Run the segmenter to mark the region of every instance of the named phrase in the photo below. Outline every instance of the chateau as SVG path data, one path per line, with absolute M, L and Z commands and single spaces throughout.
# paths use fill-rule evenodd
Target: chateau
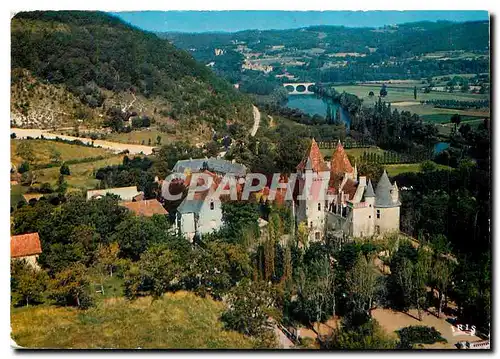
M 298 201 L 296 215 L 297 223 L 305 222 L 310 230 L 310 241 L 322 240 L 327 232 L 338 238 L 349 237 L 365 237 L 399 231 L 400 225 L 400 206 L 399 191 L 396 183 L 391 184 L 385 169 L 374 190 L 372 182 L 364 176 L 358 176 L 356 165 L 352 166 L 340 141 L 334 151 L 330 163 L 325 162 L 317 144 L 313 138 L 309 149 L 297 167 L 298 182 L 300 193 L 306 192 L 310 195 L 303 199 Z
M 326 235 L 341 239 L 356 237 L 365 237 L 399 231 L 400 223 L 400 208 L 399 191 L 396 183 L 391 184 L 385 170 L 374 189 L 372 182 L 364 176 L 358 176 L 356 165 L 352 166 L 340 141 L 333 153 L 330 162 L 326 163 L 314 138 L 303 159 L 296 167 L 297 173 L 289 179 L 292 188 L 288 189 L 287 179 L 281 178 L 277 183 L 267 186 L 255 193 L 258 200 L 268 200 L 291 206 L 297 224 L 305 223 L 309 231 L 309 241 L 323 241 Z M 246 174 L 245 166 L 227 161 L 211 159 L 181 160 L 174 167 L 174 173 L 184 173 L 184 178 L 177 178 L 186 188 L 192 185 L 197 188 L 192 199 L 187 195 L 177 209 L 177 229 L 191 241 L 196 234 L 203 235 L 220 229 L 223 224 L 221 199 L 214 195 L 223 182 L 223 190 L 233 187 L 240 198 L 244 188 L 236 178 L 243 179 Z M 162 185 L 162 195 L 165 199 L 169 190 L 169 181 L 164 181 Z M 195 181 L 191 181 L 194 174 L 207 176 L 206 180 L 197 176 Z M 223 178 L 226 174 L 230 175 L 231 181 L 224 183 Z M 290 198 L 286 197 L 289 190 Z

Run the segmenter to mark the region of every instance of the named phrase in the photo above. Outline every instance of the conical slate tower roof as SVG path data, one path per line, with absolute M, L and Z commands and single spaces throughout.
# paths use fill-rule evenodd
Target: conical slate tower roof
M 316 172 L 329 171 L 329 170 L 325 162 L 318 146 L 316 142 L 313 137 L 310 146 L 304 157 L 297 167 L 298 170 L 311 170 Z
M 365 190 L 364 195 L 365 198 L 371 197 L 375 197 L 375 195 L 371 181 L 370 179 L 368 182 L 368 184 Z
M 391 192 L 392 186 L 389 179 L 385 169 L 377 185 L 375 193 L 375 207 L 393 207 L 397 205 L 392 202 Z
M 338 144 L 332 155 L 330 168 L 332 173 L 342 173 L 340 174 L 348 173 L 352 173 L 354 170 L 342 145 L 339 139 Z

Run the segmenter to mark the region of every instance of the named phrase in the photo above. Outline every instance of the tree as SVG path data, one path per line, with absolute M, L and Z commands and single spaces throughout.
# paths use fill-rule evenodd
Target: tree
M 49 298 L 53 299 L 58 305 L 75 306 L 75 304 L 78 308 L 85 309 L 93 305 L 93 298 L 89 295 L 90 284 L 88 279 L 85 274 L 86 268 L 81 264 L 77 264 L 63 270 L 55 275 L 54 279 L 49 282 Z
M 136 298 L 141 295 L 151 295 L 155 298 L 159 298 L 166 292 L 176 288 L 175 281 L 180 279 L 182 271 L 182 267 L 180 259 L 175 253 L 163 245 L 152 247 L 142 254 L 139 261 L 136 262 L 125 275 L 125 296 L 130 299 Z
M 422 309 L 426 309 L 427 289 L 426 285 L 429 279 L 429 272 L 431 265 L 431 259 L 429 251 L 421 244 L 417 252 L 417 259 L 415 264 L 413 268 L 414 269 L 413 276 L 413 285 L 414 299 L 413 303 L 417 309 L 418 315 L 420 322 L 422 319 Z
M 241 245 L 217 241 L 207 243 L 206 249 L 197 248 L 189 254 L 189 258 L 186 259 L 187 267 L 182 280 L 186 288 L 193 290 L 202 295 L 209 293 L 215 298 L 220 299 L 224 295 L 235 285 L 245 278 L 249 277 L 252 270 L 249 254 L 245 247 Z
M 298 268 L 295 283 L 297 295 L 297 299 L 289 303 L 287 310 L 290 313 L 298 320 L 309 325 L 323 321 L 330 315 L 335 312 L 335 308 L 336 304 L 335 299 L 336 290 L 335 285 L 335 274 L 327 256 L 323 255 L 304 266 Z
M 429 160 L 421 163 L 420 168 L 422 172 L 432 172 L 437 170 L 437 166 L 435 162 Z
M 380 91 L 380 96 L 383 97 L 387 96 L 387 86 L 384 84 L 383 84 Z
M 119 246 L 117 242 L 114 242 L 108 245 L 100 245 L 98 250 L 97 259 L 97 264 L 103 267 L 103 268 L 109 275 L 111 278 L 113 275 L 113 271 L 119 264 L 119 260 L 118 256 L 119 252 Z
M 369 96 L 371 99 L 374 95 L 374 92 L 372 91 L 369 92 Z
M 439 319 L 442 310 L 443 302 L 444 297 L 447 291 L 449 285 L 451 281 L 453 271 L 451 266 L 449 260 L 444 258 L 435 258 L 431 271 L 431 278 L 432 282 L 437 288 L 439 293 L 437 309 L 437 315 Z
M 354 310 L 360 312 L 364 311 L 369 312 L 372 306 L 372 302 L 377 288 L 377 278 L 378 276 L 373 265 L 363 256 L 359 256 L 353 268 L 347 272 L 347 286 L 350 299 L 354 306 Z
M 299 245 L 303 248 L 307 248 L 309 239 L 309 235 L 310 231 L 308 226 L 306 222 L 302 222 L 298 224 L 297 233 L 297 241 Z
M 159 135 L 158 135 L 156 140 L 156 144 L 159 146 L 161 143 L 162 137 Z
M 372 180 L 372 182 L 377 181 L 382 175 L 384 168 L 381 164 L 375 163 L 361 163 L 358 168 L 358 173 L 363 176 L 366 176 L 367 178 Z
M 224 224 L 224 230 L 227 232 L 226 237 L 229 241 L 238 242 L 244 230 L 248 228 L 252 230 L 257 235 L 259 232 L 257 221 L 260 215 L 259 208 L 257 204 L 249 202 L 238 201 L 222 202 L 222 217 Z
M 294 173 L 296 169 L 297 164 L 301 161 L 304 154 L 307 149 L 307 141 L 303 138 L 297 136 L 297 133 L 292 133 L 290 132 L 281 137 L 280 138 L 277 147 L 277 162 L 278 170 L 285 173 Z
M 228 293 L 226 300 L 229 309 L 223 313 L 221 319 L 225 327 L 250 336 L 258 336 L 266 332 L 272 330 L 268 318 L 273 312 L 273 308 L 275 301 L 275 294 L 272 289 L 272 287 L 264 282 L 252 282 L 248 279 L 244 279 Z
M 450 122 L 454 124 L 454 132 L 456 132 L 458 124 L 459 126 L 461 122 L 461 116 L 459 114 L 455 114 L 451 116 Z
M 141 254 L 149 247 L 155 244 L 167 241 L 169 237 L 167 233 L 168 223 L 161 224 L 156 222 L 151 218 L 145 217 L 130 216 L 127 220 L 122 221 L 116 228 L 116 232 L 112 235 L 111 240 L 113 242 L 118 242 L 120 249 L 120 257 L 127 258 L 134 260 L 138 260 Z
M 393 305 L 398 309 L 404 311 L 408 311 L 412 305 L 413 285 L 413 264 L 411 260 L 405 256 L 398 255 L 400 256 L 393 258 L 391 265 L 391 269 L 390 282 L 393 286 L 389 290 L 392 296 Z
M 290 244 L 287 244 L 285 248 L 284 263 L 283 276 L 282 274 L 281 281 L 286 283 L 292 279 L 293 269 Z
M 70 175 L 70 170 L 69 166 L 65 163 L 63 163 L 60 168 L 60 174 L 63 175 Z
M 11 284 L 12 302 L 15 306 L 25 304 L 28 306 L 31 304 L 42 303 L 44 300 L 43 295 L 46 289 L 48 278 L 48 276 L 46 272 L 42 270 L 37 270 L 23 260 L 15 260 L 11 262 Z

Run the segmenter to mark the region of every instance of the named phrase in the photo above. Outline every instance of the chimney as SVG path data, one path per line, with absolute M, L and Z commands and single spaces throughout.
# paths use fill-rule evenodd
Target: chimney
M 366 187 L 367 183 L 366 180 L 366 176 L 360 176 L 359 179 L 359 186 L 361 186 Z

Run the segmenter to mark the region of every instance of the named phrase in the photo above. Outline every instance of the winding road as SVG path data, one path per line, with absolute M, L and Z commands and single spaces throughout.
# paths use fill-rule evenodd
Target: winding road
M 260 123 L 261 115 L 259 110 L 254 104 L 253 106 L 253 110 L 254 124 L 250 133 L 253 138 L 255 136 L 260 125 Z
M 84 137 L 78 137 L 66 135 L 62 135 L 49 132 L 49 130 L 33 129 L 11 128 L 11 134 L 15 133 L 17 139 L 24 139 L 28 137 L 39 138 L 42 136 L 47 139 L 52 139 L 59 138 L 70 141 L 75 140 L 79 140 L 86 144 L 94 144 L 94 146 L 98 146 L 118 153 L 123 151 L 128 150 L 130 154 L 143 154 L 148 155 L 152 154 L 155 147 L 142 145 L 113 142 L 102 140 L 94 140 Z M 254 123 L 250 133 L 252 137 L 256 135 L 258 128 L 259 130 L 261 116 L 260 112 L 256 106 L 253 106 L 253 111 Z

